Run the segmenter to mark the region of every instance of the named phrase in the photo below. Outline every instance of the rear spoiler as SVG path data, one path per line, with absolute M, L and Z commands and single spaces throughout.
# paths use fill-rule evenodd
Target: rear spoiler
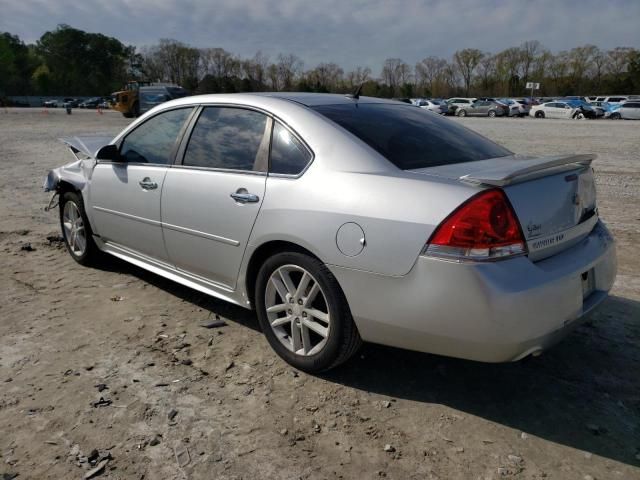
M 534 158 L 524 158 L 520 159 L 511 157 L 507 164 L 459 177 L 460 181 L 476 184 L 483 184 L 496 186 L 500 187 L 538 177 L 546 170 L 573 164 L 577 164 L 588 167 L 597 156 L 594 154 L 580 154 L 576 155 L 552 156 Z

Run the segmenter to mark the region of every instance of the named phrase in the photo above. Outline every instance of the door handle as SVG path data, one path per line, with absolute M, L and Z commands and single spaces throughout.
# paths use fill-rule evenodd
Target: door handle
M 145 177 L 142 181 L 139 182 L 140 187 L 144 190 L 154 190 L 158 187 L 157 183 L 153 182 L 149 177 Z
M 254 194 L 248 193 L 246 189 L 240 188 L 235 192 L 230 194 L 231 198 L 233 198 L 236 202 L 241 203 L 255 203 L 259 201 L 259 197 Z

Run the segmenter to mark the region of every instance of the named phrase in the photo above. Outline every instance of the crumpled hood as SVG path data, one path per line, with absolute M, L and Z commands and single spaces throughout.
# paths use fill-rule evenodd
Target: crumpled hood
M 88 135 L 83 135 L 67 137 L 63 137 L 58 140 L 67 145 L 71 149 L 74 154 L 79 152 L 91 158 L 95 158 L 95 155 L 100 148 L 111 143 L 113 136 L 105 134 L 92 134 Z

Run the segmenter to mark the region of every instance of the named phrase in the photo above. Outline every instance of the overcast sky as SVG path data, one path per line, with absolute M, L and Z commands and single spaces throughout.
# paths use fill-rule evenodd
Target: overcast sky
M 472 47 L 493 53 L 535 38 L 555 52 L 589 43 L 607 49 L 619 46 L 640 47 L 640 0 L 327 0 L 0 0 L 0 30 L 16 34 L 29 44 L 61 22 L 77 28 L 116 37 L 124 43 L 140 46 L 153 44 L 160 38 L 173 38 L 197 47 L 221 47 L 238 55 L 251 56 L 260 49 L 274 60 L 278 53 L 294 53 L 301 57 L 307 69 L 322 61 L 334 61 L 347 70 L 359 65 L 368 66 L 377 74 L 385 58 L 398 57 L 412 64 L 429 55 L 449 57 L 457 49 Z

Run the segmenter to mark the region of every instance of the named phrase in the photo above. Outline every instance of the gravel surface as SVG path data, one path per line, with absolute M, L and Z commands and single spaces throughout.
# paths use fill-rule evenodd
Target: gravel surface
M 70 134 L 117 131 L 130 122 L 114 112 L 76 111 L 70 116 L 58 111 L 0 109 L 0 269 L 0 478 L 39 479 L 81 478 L 92 473 L 102 479 L 331 479 L 335 478 L 452 479 L 640 479 L 640 257 L 640 122 L 513 119 L 454 119 L 523 154 L 597 153 L 596 170 L 601 215 L 618 239 L 619 275 L 611 297 L 588 322 L 543 356 L 514 364 L 482 364 L 370 345 L 342 369 L 318 377 L 296 372 L 273 353 L 258 330 L 254 314 L 183 287 L 115 259 L 94 270 L 76 265 L 60 243 L 56 212 L 42 211 L 49 198 L 40 188 L 46 171 L 72 158 L 56 138 Z M 226 324 L 212 329 L 200 326 L 220 317 Z

